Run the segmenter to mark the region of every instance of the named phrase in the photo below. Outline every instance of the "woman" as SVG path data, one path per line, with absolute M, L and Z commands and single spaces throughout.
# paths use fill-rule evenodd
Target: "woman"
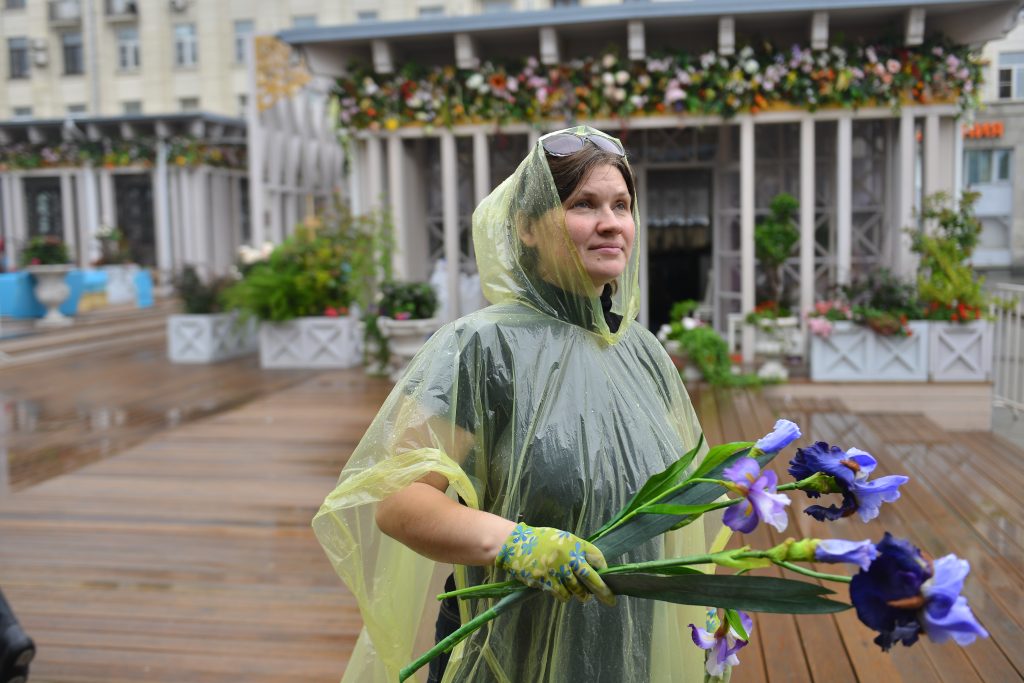
M 313 524 L 337 570 L 359 600 L 365 624 L 344 681 L 394 681 L 399 669 L 431 645 L 438 579 L 452 570 L 458 587 L 514 578 L 553 594 L 525 601 L 472 635 L 453 650 L 443 681 L 561 682 L 570 680 L 627 683 L 702 680 L 703 653 L 690 645 L 689 623 L 703 623 L 703 610 L 623 597 L 616 601 L 595 573 L 606 561 L 638 561 L 705 551 L 707 542 L 700 522 L 610 559 L 582 540 L 620 509 L 647 480 L 696 444 L 701 430 L 677 373 L 656 338 L 633 321 L 639 309 L 636 192 L 620 142 L 594 129 L 581 126 L 543 136 L 515 173 L 482 202 L 473 215 L 474 242 L 483 290 L 492 306 L 447 325 L 430 339 L 379 412 Z M 491 600 L 470 600 L 457 604 L 462 624 L 491 605 Z

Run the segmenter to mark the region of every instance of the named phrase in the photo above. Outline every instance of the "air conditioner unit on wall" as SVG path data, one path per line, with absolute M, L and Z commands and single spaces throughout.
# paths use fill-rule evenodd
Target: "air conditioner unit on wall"
M 48 41 L 44 38 L 37 38 L 32 40 L 31 46 L 32 48 L 32 57 L 34 65 L 38 67 L 44 67 L 48 65 L 49 58 L 48 53 Z
M 187 9 L 189 4 L 188 0 L 169 0 L 170 6 L 171 11 L 176 12 L 183 12 Z

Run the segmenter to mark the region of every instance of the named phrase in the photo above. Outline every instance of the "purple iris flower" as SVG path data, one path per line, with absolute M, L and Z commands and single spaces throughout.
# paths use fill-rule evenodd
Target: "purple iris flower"
M 693 642 L 700 648 L 711 651 L 706 661 L 706 670 L 709 675 L 715 677 L 723 675 L 725 665 L 736 666 L 740 663 L 735 653 L 749 643 L 740 639 L 738 635 L 729 625 L 727 620 L 723 619 L 721 625 L 713 634 L 690 623 Z M 753 623 L 751 619 L 746 613 L 739 610 L 738 614 L 744 628 L 749 636 L 752 630 Z
M 746 502 L 729 507 L 724 514 L 723 523 L 730 528 L 741 533 L 748 533 L 755 528 L 759 520 L 763 520 L 781 532 L 785 530 L 788 522 L 785 507 L 792 502 L 786 495 L 775 492 L 777 477 L 774 472 L 767 470 L 762 472 L 759 464 L 753 458 L 745 457 L 723 471 L 724 477 L 735 484 L 735 490 L 746 498 Z
M 964 578 L 969 570 L 968 563 L 951 554 L 933 563 L 923 557 L 920 550 L 905 540 L 893 538 L 888 532 L 876 546 L 879 554 L 867 571 L 862 571 L 853 577 L 850 586 L 851 600 L 861 621 L 880 633 L 874 640 L 885 652 L 898 642 L 910 647 L 923 631 L 936 643 L 952 638 L 960 644 L 969 644 L 978 636 L 987 637 L 987 632 L 977 621 L 967 604 L 966 598 L 959 595 Z
M 960 595 L 964 580 L 970 569 L 968 562 L 951 554 L 934 561 L 934 575 L 922 584 L 921 591 L 926 601 L 922 616 L 924 631 L 933 642 L 941 643 L 951 638 L 959 645 L 968 645 L 978 637 L 988 637 L 988 633 L 977 621 L 967 603 L 966 598 Z
M 796 424 L 791 421 L 784 419 L 779 419 L 775 424 L 772 432 L 764 436 L 755 443 L 755 447 L 765 453 L 777 453 L 794 441 L 802 436 L 800 429 Z
M 805 448 L 797 449 L 797 454 L 790 462 L 789 473 L 799 481 L 820 472 L 832 476 L 843 491 L 843 498 L 840 506 L 833 505 L 827 507 L 816 505 L 810 506 L 804 511 L 819 521 L 831 521 L 858 513 L 863 521 L 867 522 L 878 516 L 882 502 L 893 502 L 900 497 L 899 488 L 910 479 L 902 475 L 890 475 L 868 482 L 868 477 L 877 465 L 876 459 L 868 453 L 852 447 L 846 451 L 823 442 L 818 442 Z M 809 497 L 816 498 L 821 494 L 814 491 L 805 491 Z
M 873 561 L 878 555 L 878 551 L 875 546 L 870 540 L 858 541 L 853 541 L 842 539 L 822 539 L 815 547 L 815 559 L 820 562 L 833 563 L 849 563 L 858 565 L 862 570 L 867 571 Z

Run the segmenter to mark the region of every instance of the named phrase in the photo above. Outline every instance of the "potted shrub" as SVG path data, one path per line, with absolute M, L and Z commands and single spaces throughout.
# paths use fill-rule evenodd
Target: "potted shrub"
M 381 296 L 378 306 L 378 316 L 370 323 L 375 325 L 386 346 L 382 354 L 389 358 L 392 366 L 391 377 L 395 382 L 399 379 L 410 361 L 430 335 L 442 325 L 441 319 L 434 317 L 438 307 L 438 300 L 434 287 L 427 283 L 386 282 L 381 288 Z
M 174 279 L 175 290 L 182 303 L 184 314 L 169 315 L 167 325 L 168 357 L 174 363 L 212 363 L 256 351 L 256 331 L 254 319 L 241 320 L 237 312 L 225 310 L 222 299 L 224 291 L 236 281 L 230 277 L 213 277 L 203 280 L 193 266 L 186 266 L 180 275 Z
M 45 315 L 36 323 L 43 326 L 57 326 L 70 324 L 72 320 L 59 310 L 60 306 L 70 294 L 70 288 L 66 282 L 67 275 L 73 270 L 67 246 L 57 237 L 50 234 L 32 237 L 21 251 L 20 262 L 26 271 L 30 273 L 35 282 L 34 290 L 36 298 L 46 309 Z
M 769 214 L 759 221 L 754 231 L 755 253 L 762 277 L 757 294 L 758 303 L 753 311 L 746 316 L 745 322 L 755 328 L 755 352 L 765 359 L 758 371 L 759 376 L 783 379 L 788 378 L 788 371 L 782 361 L 785 355 L 803 355 L 803 347 L 798 318 L 793 315 L 789 303 L 789 295 L 784 286 L 783 267 L 801 237 L 795 223 L 799 204 L 795 197 L 787 193 L 779 193 L 770 203 Z
M 843 299 L 819 301 L 808 315 L 808 326 L 811 333 L 811 378 L 816 381 L 927 381 L 929 360 L 927 324 L 921 320 L 921 308 L 915 285 L 902 281 L 885 269 L 879 269 L 841 289 Z
M 253 317 L 260 321 L 259 340 L 261 366 L 267 368 L 346 368 L 361 364 L 363 340 L 357 305 L 367 297 L 367 283 L 373 281 L 379 264 L 379 236 L 383 223 L 378 215 L 353 216 L 345 206 L 338 204 L 321 217 L 308 220 L 272 251 L 266 259 L 249 265 L 242 279 L 225 292 L 225 305 L 239 310 L 244 318 Z
M 131 262 L 131 255 L 124 234 L 118 228 L 104 225 L 94 235 L 100 246 L 100 256 L 95 265 L 101 268 L 107 278 L 106 291 L 107 303 L 114 304 L 132 303 L 136 300 L 136 291 L 135 278 L 140 269 L 138 265 Z
M 671 323 L 662 326 L 657 335 L 682 375 L 685 382 L 698 381 L 702 378 L 715 386 L 746 386 L 760 384 L 762 380 L 754 375 L 746 375 L 734 373 L 727 343 L 715 329 L 693 315 L 700 304 L 692 299 L 675 303 L 670 311 Z
M 980 236 L 981 225 L 974 215 L 974 206 L 979 193 L 964 191 L 957 207 L 952 206 L 947 194 L 937 193 L 925 199 L 922 215 L 926 222 L 935 223 L 932 231 L 912 231 L 912 250 L 919 255 L 918 288 L 924 307 L 924 317 L 929 320 L 930 377 L 937 381 L 983 381 L 989 379 L 991 373 L 993 344 L 991 326 L 983 312 L 988 304 L 983 288 L 984 278 L 977 275 L 969 262 Z

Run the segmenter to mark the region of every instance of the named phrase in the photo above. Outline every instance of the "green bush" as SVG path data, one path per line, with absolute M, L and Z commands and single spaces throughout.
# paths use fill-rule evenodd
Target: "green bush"
M 22 266 L 46 265 L 58 265 L 70 263 L 70 256 L 66 246 L 61 239 L 53 235 L 40 235 L 30 239 L 20 254 L 20 262 Z
M 433 317 L 438 307 L 438 299 L 433 287 L 427 283 L 386 282 L 381 289 L 381 297 L 378 307 L 380 315 L 398 319 L 427 319 Z
M 761 385 L 763 381 L 755 375 L 737 375 L 732 372 L 732 364 L 727 343 L 710 324 L 687 324 L 683 322 L 700 304 L 693 300 L 686 300 L 675 303 L 670 312 L 671 321 L 664 338 L 677 341 L 686 358 L 696 366 L 704 378 L 712 385 L 725 386 L 742 386 Z
M 273 251 L 267 260 L 253 265 L 239 282 L 225 292 L 225 305 L 240 310 L 244 316 L 254 316 L 261 320 L 279 322 L 307 316 L 346 315 L 353 304 L 357 303 L 366 310 L 374 296 L 376 284 L 390 266 L 390 227 L 385 214 L 354 215 L 340 202 L 323 215 L 300 226 Z
M 225 291 L 236 282 L 233 278 L 225 277 L 215 277 L 204 281 L 193 266 L 186 266 L 174 280 L 175 291 L 181 300 L 185 314 L 212 314 L 222 312 L 225 308 L 222 300 Z

